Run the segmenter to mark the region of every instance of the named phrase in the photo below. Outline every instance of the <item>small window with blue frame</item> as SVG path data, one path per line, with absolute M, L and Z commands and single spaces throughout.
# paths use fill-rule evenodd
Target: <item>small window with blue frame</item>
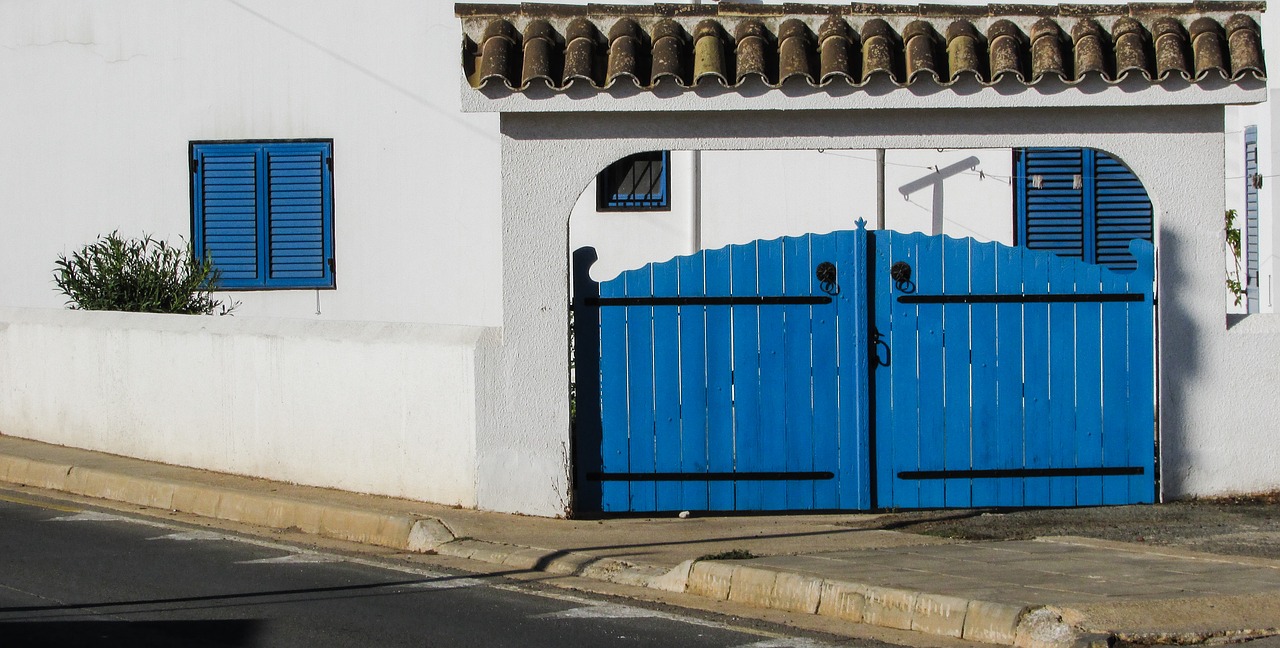
M 597 211 L 670 211 L 670 151 L 652 151 L 629 156 L 610 165 L 597 177 Z

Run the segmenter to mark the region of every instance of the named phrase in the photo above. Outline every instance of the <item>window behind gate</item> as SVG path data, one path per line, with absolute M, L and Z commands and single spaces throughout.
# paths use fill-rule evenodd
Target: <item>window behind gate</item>
M 1015 151 L 1016 185 L 1016 221 L 1017 243 L 1028 248 L 1052 251 L 1057 254 L 1103 265 L 1116 270 L 1133 270 L 1137 262 L 1128 251 L 1132 239 L 1153 240 L 1153 213 L 1151 201 L 1138 178 L 1121 163 L 1104 152 L 1085 148 L 1027 148 Z

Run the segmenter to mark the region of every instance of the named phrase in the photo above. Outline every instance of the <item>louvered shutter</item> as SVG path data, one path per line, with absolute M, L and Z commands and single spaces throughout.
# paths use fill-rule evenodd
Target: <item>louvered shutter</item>
M 1024 247 L 1051 251 L 1061 255 L 1103 265 L 1116 270 L 1131 270 L 1137 265 L 1128 248 L 1133 239 L 1153 240 L 1153 212 L 1150 200 L 1140 180 L 1123 165 L 1105 152 L 1078 148 L 1031 148 L 1018 151 L 1018 241 Z
M 194 150 L 196 170 L 193 244 L 197 253 L 209 256 L 220 271 L 222 284 L 229 287 L 256 284 L 259 280 L 259 266 L 257 148 L 250 145 L 224 144 L 210 147 L 198 146 Z
M 330 192 L 327 173 L 328 145 L 317 143 L 289 143 L 285 145 L 268 145 L 265 150 L 268 196 L 268 253 L 269 271 L 268 284 L 277 283 L 309 286 L 327 282 L 328 267 L 327 196 Z
M 1093 262 L 1118 270 L 1131 270 L 1136 268 L 1136 259 L 1129 253 L 1129 243 L 1135 239 L 1151 241 L 1153 237 L 1153 211 L 1151 202 L 1145 189 L 1138 178 L 1118 161 L 1101 151 L 1089 151 L 1094 159 L 1095 179 L 1095 230 L 1096 252 Z
M 1254 181 L 1258 173 L 1257 136 L 1257 126 L 1249 126 L 1244 131 L 1245 147 L 1245 187 L 1246 191 L 1245 214 L 1245 238 L 1244 245 L 1245 251 L 1247 312 L 1255 313 L 1260 311 L 1259 290 L 1259 205 L 1258 188 Z
M 225 288 L 290 288 L 333 287 L 332 146 L 330 142 L 261 142 L 253 143 L 193 143 L 193 242 L 198 254 L 208 254 L 222 273 L 220 283 Z
M 1019 199 L 1019 243 L 1029 248 L 1047 250 L 1063 256 L 1083 259 L 1086 248 L 1084 220 L 1084 191 L 1080 180 L 1083 175 L 1083 151 L 1078 148 L 1039 148 L 1023 150 L 1019 166 L 1022 181 Z

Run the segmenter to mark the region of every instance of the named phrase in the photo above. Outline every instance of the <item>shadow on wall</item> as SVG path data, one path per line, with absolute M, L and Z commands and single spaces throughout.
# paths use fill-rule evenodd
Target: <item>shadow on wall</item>
M 938 235 L 943 233 L 944 215 L 944 192 L 945 180 L 975 168 L 981 163 L 980 159 L 974 156 L 970 156 L 964 159 L 939 169 L 921 178 L 900 186 L 898 190 L 905 199 L 912 194 L 928 187 L 932 187 L 932 218 L 930 235 Z
M 1204 370 L 1202 355 L 1203 336 L 1197 331 L 1192 315 L 1183 305 L 1188 297 L 1181 295 L 1173 299 L 1167 294 L 1189 284 L 1187 273 L 1181 264 L 1165 261 L 1185 258 L 1187 245 L 1178 233 L 1161 231 L 1157 276 L 1159 299 L 1157 310 L 1158 448 L 1157 459 L 1159 483 L 1157 493 L 1162 501 L 1166 492 L 1184 492 L 1190 464 L 1190 436 L 1186 427 L 1193 418 L 1188 402 L 1196 385 L 1201 383 L 1196 377 Z

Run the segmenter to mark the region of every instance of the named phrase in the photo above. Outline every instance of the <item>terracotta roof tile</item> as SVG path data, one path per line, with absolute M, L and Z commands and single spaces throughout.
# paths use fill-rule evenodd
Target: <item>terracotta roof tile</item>
M 756 80 L 772 88 L 800 80 L 817 88 L 836 83 L 860 88 L 880 75 L 901 86 L 925 83 L 947 86 L 966 78 L 990 85 L 1012 78 L 1030 87 L 1051 76 L 1072 84 L 1093 76 L 1115 84 L 1134 76 L 1155 84 L 1175 76 L 1193 83 L 1212 78 L 1234 81 L 1265 78 L 1260 29 L 1253 15 L 1262 10 L 1262 2 L 1196 2 L 1192 4 L 1166 3 L 950 6 L 945 5 L 817 4 L 752 5 L 722 2 L 716 5 L 658 4 L 652 5 L 458 4 L 455 11 L 464 22 L 464 69 L 473 88 L 499 83 L 518 93 L 536 85 L 561 90 L 580 83 L 600 90 L 621 82 L 647 90 L 668 82 L 686 88 L 711 83 L 734 87 Z

